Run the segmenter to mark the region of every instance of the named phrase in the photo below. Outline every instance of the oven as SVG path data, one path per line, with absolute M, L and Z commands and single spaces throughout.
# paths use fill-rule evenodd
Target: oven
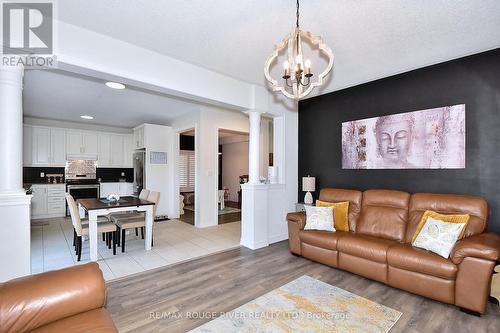
M 100 194 L 100 186 L 96 178 L 96 170 L 97 166 L 95 160 L 68 160 L 66 163 L 65 172 L 66 186 L 66 190 L 68 194 L 72 195 L 75 200 L 89 198 L 99 198 Z M 68 207 L 66 204 L 66 216 L 70 215 Z
M 100 185 L 96 183 L 97 184 L 67 184 L 67 191 L 75 200 L 79 199 L 90 198 L 100 198 Z M 68 206 L 66 206 L 66 216 L 70 215 Z

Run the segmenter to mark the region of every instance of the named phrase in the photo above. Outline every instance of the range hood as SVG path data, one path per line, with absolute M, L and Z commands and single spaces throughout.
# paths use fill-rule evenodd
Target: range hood
M 98 160 L 98 156 L 96 155 L 75 155 L 67 154 L 66 156 L 66 160 L 74 161 L 75 160 L 83 160 L 96 161 Z

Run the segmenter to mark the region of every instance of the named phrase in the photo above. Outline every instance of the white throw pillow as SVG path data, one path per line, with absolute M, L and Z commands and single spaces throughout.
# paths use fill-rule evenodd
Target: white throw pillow
M 303 230 L 319 230 L 335 232 L 333 216 L 333 207 L 323 207 L 309 206 L 305 206 L 306 212 L 306 224 Z
M 463 229 L 467 223 L 463 223 L 447 222 L 430 217 L 428 217 L 420 232 L 412 244 L 413 246 L 425 249 L 435 253 L 445 258 L 449 258 L 450 253 L 460 236 Z

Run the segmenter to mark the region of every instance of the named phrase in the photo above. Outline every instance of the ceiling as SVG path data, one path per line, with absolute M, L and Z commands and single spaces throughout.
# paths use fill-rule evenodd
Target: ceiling
M 335 53 L 335 69 L 327 84 L 319 93 L 325 93 L 402 72 L 494 48 L 500 47 L 500 4 L 498 0 L 304 0 L 301 4 L 301 25 L 303 29 L 321 35 Z M 182 1 L 116 0 L 65 0 L 59 2 L 59 17 L 63 21 L 123 40 L 254 84 L 265 85 L 262 67 L 274 44 L 280 41 L 293 26 L 295 17 L 295 0 L 264 1 L 260 0 L 198 0 Z
M 47 70 L 30 70 L 25 73 L 23 98 L 24 110 L 24 116 L 85 123 L 131 128 L 146 122 L 158 124 L 169 125 L 173 118 L 198 110 L 198 104 L 146 91 L 142 91 L 129 87 L 124 90 L 109 89 L 102 81 L 91 78 L 72 75 L 65 73 Z M 87 115 L 94 116 L 92 121 L 81 119 L 79 115 Z

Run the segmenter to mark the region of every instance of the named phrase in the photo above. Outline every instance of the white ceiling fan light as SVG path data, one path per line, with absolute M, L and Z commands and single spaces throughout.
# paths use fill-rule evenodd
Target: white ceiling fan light
M 126 86 L 124 84 L 116 82 L 110 81 L 109 81 L 105 83 L 106 86 L 113 89 L 122 90 L 126 88 Z

